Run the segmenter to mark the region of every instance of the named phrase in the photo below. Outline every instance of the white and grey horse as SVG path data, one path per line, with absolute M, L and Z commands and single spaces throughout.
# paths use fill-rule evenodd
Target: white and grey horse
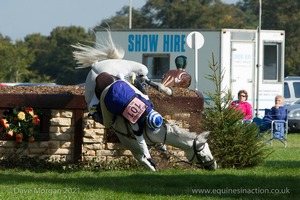
M 95 80 L 98 75 L 103 72 L 106 72 L 116 76 L 121 74 L 125 77 L 130 77 L 130 73 L 134 73 L 138 76 L 143 76 L 147 81 L 147 75 L 148 71 L 145 65 L 132 61 L 122 59 L 124 55 L 123 51 L 114 44 L 109 32 L 109 36 L 107 40 L 101 44 L 99 49 L 79 44 L 72 46 L 80 50 L 73 52 L 75 58 L 82 67 L 87 67 L 91 66 L 92 68 L 86 79 L 85 88 L 85 98 L 88 105 L 94 96 L 95 86 Z M 161 144 L 161 143 L 176 147 L 184 151 L 188 160 L 191 162 L 202 164 L 206 169 L 214 170 L 218 167 L 213 157 L 209 148 L 207 141 L 208 132 L 206 132 L 199 134 L 185 130 L 174 124 L 165 120 L 162 127 L 159 130 L 154 132 L 145 125 L 143 133 L 148 145 Z M 109 112 L 102 100 L 100 100 L 104 121 L 104 126 L 107 128 L 112 128 L 115 132 L 122 144 L 131 151 L 134 157 L 143 165 L 153 171 L 156 170 L 144 156 L 133 136 L 132 129 L 122 116 L 116 116 Z M 101 99 L 103 99 L 108 89 L 106 88 L 101 95 Z M 132 88 L 143 95 L 139 90 L 132 86 Z

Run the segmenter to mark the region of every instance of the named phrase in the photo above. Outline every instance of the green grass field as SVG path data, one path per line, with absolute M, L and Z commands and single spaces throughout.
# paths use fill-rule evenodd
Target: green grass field
M 139 171 L 83 171 L 68 171 L 64 172 L 52 171 L 46 171 L 40 172 L 34 171 L 10 169 L 0 171 L 0 199 L 27 199 L 41 199 L 45 200 L 66 199 L 145 199 L 178 199 L 182 200 L 191 199 L 275 199 L 300 199 L 300 134 L 288 134 L 288 147 L 284 148 L 282 144 L 277 141 L 273 142 L 273 152 L 263 164 L 254 168 L 240 170 L 232 169 L 219 169 L 216 171 L 206 171 L 199 169 L 189 169 L 185 170 L 173 169 L 156 172 L 150 172 L 145 170 Z

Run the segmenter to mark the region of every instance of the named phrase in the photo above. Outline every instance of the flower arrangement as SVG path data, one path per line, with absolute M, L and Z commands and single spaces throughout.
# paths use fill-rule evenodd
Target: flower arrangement
M 22 107 L 20 108 L 9 109 L 3 113 L 3 117 L 0 122 L 6 134 L 10 137 L 15 137 L 17 143 L 21 143 L 24 141 L 32 142 L 35 141 L 35 140 L 38 135 L 40 131 L 40 118 L 38 112 L 36 111 L 31 107 Z

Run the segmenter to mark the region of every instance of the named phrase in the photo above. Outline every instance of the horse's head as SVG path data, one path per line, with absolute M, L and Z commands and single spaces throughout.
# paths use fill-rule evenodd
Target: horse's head
M 194 155 L 191 160 L 191 161 L 196 160 L 196 162 L 204 166 L 205 169 L 212 170 L 216 170 L 217 168 L 217 164 L 213 157 L 208 144 L 207 141 L 207 137 L 209 134 L 209 132 L 203 132 L 195 138 L 193 143 Z

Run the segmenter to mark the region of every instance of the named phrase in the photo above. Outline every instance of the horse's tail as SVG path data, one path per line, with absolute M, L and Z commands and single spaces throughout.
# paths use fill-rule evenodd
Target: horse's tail
M 75 45 L 70 45 L 74 48 L 78 50 L 73 52 L 73 56 L 79 66 L 79 67 L 76 68 L 84 68 L 92 66 L 92 64 L 96 62 L 96 61 L 100 61 L 108 59 L 122 59 L 124 56 L 124 51 L 121 47 L 117 47 L 113 41 L 109 30 L 107 30 L 108 35 L 108 39 L 102 38 L 101 38 L 99 43 L 95 43 L 95 46 L 99 47 L 97 48 L 79 43 Z

